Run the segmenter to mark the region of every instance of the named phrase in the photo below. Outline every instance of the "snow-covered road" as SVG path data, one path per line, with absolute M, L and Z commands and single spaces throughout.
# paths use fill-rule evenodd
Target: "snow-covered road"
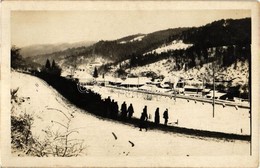
M 72 123 L 71 128 L 77 128 L 79 134 L 73 134 L 74 138 L 83 139 L 86 147 L 82 155 L 93 156 L 176 156 L 195 156 L 214 155 L 212 156 L 235 155 L 249 155 L 250 147 L 250 142 L 236 140 L 232 141 L 226 141 L 217 139 L 197 137 L 173 133 L 169 133 L 157 130 L 139 131 L 139 129 L 133 126 L 127 125 L 109 120 L 100 119 L 82 110 L 77 108 L 66 100 L 50 86 L 40 79 L 32 76 L 15 72 L 11 72 L 11 88 L 15 88 L 19 87 L 18 94 L 19 97 L 25 97 L 29 98 L 15 110 L 17 113 L 21 111 L 34 115 L 34 122 L 32 130 L 34 136 L 44 137 L 44 134 L 42 130 L 49 126 L 54 129 L 59 126 L 50 122 L 53 120 L 63 123 L 67 119 L 58 111 L 61 110 L 65 113 L 75 111 Z M 181 118 L 176 113 L 175 118 Z M 52 108 L 59 109 L 57 110 L 51 110 Z M 205 126 L 208 123 L 201 123 Z

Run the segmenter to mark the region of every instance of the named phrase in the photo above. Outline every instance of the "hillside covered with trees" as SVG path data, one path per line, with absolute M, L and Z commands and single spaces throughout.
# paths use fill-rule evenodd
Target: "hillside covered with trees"
M 192 78 L 202 82 L 204 80 L 209 83 L 212 78 L 212 68 L 214 67 L 218 73 L 216 75 L 217 81 L 230 82 L 227 84 L 223 84 L 223 87 L 230 87 L 235 86 L 241 88 L 248 88 L 249 80 L 248 81 L 251 58 L 251 18 L 235 19 L 231 19 L 215 21 L 199 27 L 181 28 L 173 28 L 162 30 L 147 34 L 136 34 L 110 41 L 106 41 L 102 40 L 90 46 L 84 46 L 71 48 L 61 51 L 26 58 L 27 61 L 43 65 L 45 65 L 47 59 L 51 60 L 55 60 L 58 65 L 65 71 L 70 68 L 85 67 L 87 73 L 93 75 L 95 66 L 99 74 L 103 76 L 109 74 L 113 76 L 124 77 L 127 75 L 138 76 L 147 76 L 147 74 L 154 74 L 153 77 L 178 74 L 181 73 L 188 78 Z M 149 69 L 149 66 L 154 67 Z

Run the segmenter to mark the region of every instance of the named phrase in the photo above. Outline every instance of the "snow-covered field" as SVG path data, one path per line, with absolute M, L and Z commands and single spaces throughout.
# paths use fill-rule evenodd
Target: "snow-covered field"
M 71 128 L 77 128 L 79 134 L 73 134 L 74 138 L 83 139 L 86 147 L 82 155 L 93 156 L 169 156 L 174 155 L 183 156 L 224 155 L 249 155 L 250 147 L 250 143 L 248 142 L 235 140 L 229 141 L 207 138 L 196 137 L 185 135 L 154 130 L 149 130 L 146 132 L 140 132 L 138 128 L 132 126 L 119 123 L 109 120 L 100 119 L 81 110 L 69 103 L 52 88 L 43 81 L 35 77 L 28 75 L 15 72 L 11 72 L 11 88 L 15 88 L 19 87 L 18 94 L 19 97 L 30 97 L 19 106 L 16 107 L 16 112 L 21 111 L 34 115 L 34 121 L 32 129 L 33 136 L 38 136 L 43 139 L 44 134 L 42 130 L 49 126 L 53 129 L 57 129 L 59 125 L 52 124 L 52 120 L 62 123 L 66 120 L 62 114 L 58 110 L 61 110 L 65 113 L 74 111 L 74 117 L 71 124 Z M 203 118 L 210 118 L 211 114 L 210 106 L 205 105 L 209 111 L 201 112 L 197 110 L 195 112 L 192 108 L 197 105 L 193 102 L 189 102 L 192 106 L 187 106 L 187 108 L 181 109 L 186 103 L 178 99 L 176 103 L 172 100 L 157 97 L 160 101 L 164 101 L 170 112 L 170 123 L 179 118 L 179 124 L 184 125 L 188 123 L 192 126 L 192 124 L 206 128 L 212 126 L 211 121 L 215 124 L 226 124 L 227 128 L 234 128 L 233 131 L 239 132 L 241 127 L 244 128 L 243 135 L 248 131 L 246 127 L 248 115 L 247 111 L 231 109 L 216 112 L 216 118 L 209 121 Z M 115 92 L 113 93 L 107 93 L 115 99 L 119 94 L 118 101 L 122 102 L 127 96 L 127 103 L 131 102 L 131 97 Z M 149 113 L 153 114 L 156 106 L 156 97 L 151 101 L 146 101 Z M 134 115 L 139 117 L 139 111 L 138 106 L 143 107 L 144 102 L 140 100 L 139 104 L 134 104 L 135 111 Z M 222 120 L 223 113 L 227 113 L 231 123 Z M 117 138 L 116 140 L 112 133 L 116 134 Z M 160 108 L 162 112 L 166 106 Z M 179 107 L 177 103 L 183 104 Z M 59 109 L 57 110 L 51 110 L 51 108 Z M 133 147 L 129 141 L 135 145 Z M 109 92 L 104 90 L 103 93 Z
M 125 101 L 128 105 L 132 102 L 135 112 L 133 116 L 137 118 L 140 118 L 142 110 L 146 104 L 148 108 L 148 115 L 151 115 L 149 120 L 154 121 L 154 114 L 157 107 L 159 107 L 160 111 L 160 120 L 163 124 L 163 111 L 167 108 L 169 112 L 169 124 L 181 127 L 203 130 L 220 132 L 238 134 L 246 135 L 250 135 L 250 116 L 248 108 L 237 108 L 233 106 L 229 106 L 215 105 L 215 116 L 213 119 L 213 106 L 208 103 L 197 102 L 193 100 L 189 100 L 178 98 L 176 98 L 176 102 L 173 98 L 157 95 L 152 96 L 144 93 L 140 93 L 129 91 L 115 89 L 103 87 L 94 86 L 92 89 L 96 92 L 101 94 L 103 98 L 107 98 L 109 96 L 113 99 L 119 103 L 119 107 Z M 178 121 L 178 125 L 173 123 Z

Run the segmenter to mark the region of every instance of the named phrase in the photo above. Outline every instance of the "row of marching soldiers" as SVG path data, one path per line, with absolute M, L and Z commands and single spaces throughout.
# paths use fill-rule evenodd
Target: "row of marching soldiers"
M 147 111 L 147 107 L 146 105 L 143 109 L 143 111 L 141 115 L 139 129 L 140 127 L 140 131 L 142 131 L 143 127 L 147 131 L 148 124 L 147 126 L 148 122 L 147 124 L 148 116 Z M 158 106 L 155 112 L 155 114 L 154 121 L 157 126 L 160 122 L 160 118 L 159 109 Z M 164 122 L 165 125 L 167 125 L 169 116 L 168 115 L 168 109 L 166 109 L 163 114 Z
M 109 96 L 106 100 L 105 98 L 105 106 L 106 110 L 104 116 L 107 117 L 114 119 L 116 119 L 119 117 L 123 120 L 128 120 L 132 118 L 134 111 L 133 105 L 131 103 L 127 108 L 127 105 L 124 101 L 122 105 L 121 104 L 120 114 L 118 114 L 119 110 L 119 108 L 118 103 L 113 100 L 109 99 L 111 98 Z M 148 119 L 147 107 L 146 105 L 143 109 L 143 111 L 140 118 L 140 123 L 139 125 L 140 131 L 144 128 L 147 132 L 147 127 L 148 127 L 147 123 Z M 160 123 L 160 119 L 159 108 L 157 108 L 155 112 L 155 115 L 154 120 L 155 124 L 159 124 Z M 163 114 L 164 122 L 165 125 L 167 125 L 168 121 L 168 109 L 166 109 Z
M 111 98 L 109 96 L 106 100 L 105 98 L 105 108 L 106 110 L 104 116 L 107 117 L 115 119 L 119 117 L 123 120 L 129 119 L 133 117 L 132 116 L 134 112 L 134 110 L 132 104 L 127 108 L 127 106 L 125 102 L 121 105 L 121 110 L 120 108 L 121 113 L 119 114 L 118 115 L 119 109 L 118 103 L 113 100 L 109 99 Z

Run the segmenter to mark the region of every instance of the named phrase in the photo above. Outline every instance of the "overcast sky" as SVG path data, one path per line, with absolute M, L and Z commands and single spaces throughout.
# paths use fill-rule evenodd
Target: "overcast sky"
M 84 41 L 114 40 L 126 36 L 138 33 L 150 33 L 156 31 L 170 28 L 183 27 L 201 26 L 216 20 L 231 18 L 236 19 L 241 18 L 250 17 L 250 10 L 213 10 L 192 11 L 187 11 L 19 11 L 11 12 L 11 38 L 12 44 L 21 47 L 36 44 L 68 43 Z

